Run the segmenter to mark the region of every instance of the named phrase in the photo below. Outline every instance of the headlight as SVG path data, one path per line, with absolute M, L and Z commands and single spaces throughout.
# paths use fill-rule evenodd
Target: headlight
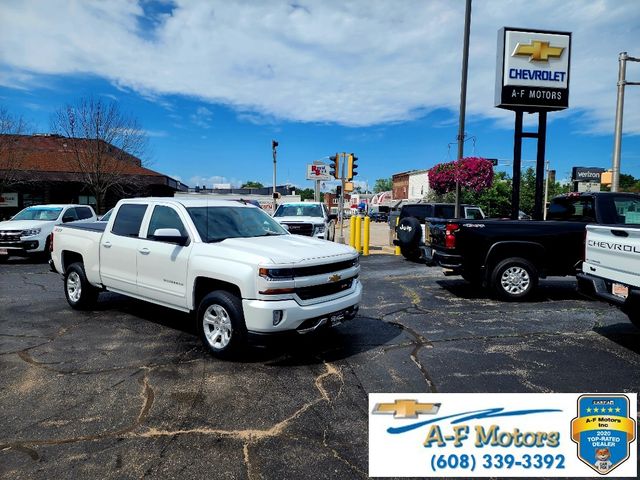
M 41 228 L 35 228 L 33 229 L 29 229 L 25 230 L 22 232 L 22 236 L 30 236 L 37 235 L 41 232 Z
M 317 234 L 324 233 L 325 229 L 325 225 L 317 225 L 313 228 L 315 228 L 315 234 Z
M 287 268 L 259 268 L 259 276 L 264 278 L 268 280 L 292 280 L 294 277 L 294 273 L 293 269 Z
M 359 266 L 359 257 L 360 256 L 356 257 L 352 260 L 352 266 L 355 267 Z

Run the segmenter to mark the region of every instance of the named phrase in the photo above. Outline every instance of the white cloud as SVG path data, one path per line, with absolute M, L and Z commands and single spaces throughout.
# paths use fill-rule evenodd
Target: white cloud
M 12 86 L 25 86 L 37 74 L 93 74 L 107 78 L 116 85 L 150 96 L 180 94 L 231 106 L 247 121 L 270 123 L 270 118 L 307 122 L 335 122 L 346 125 L 371 125 L 413 119 L 440 107 L 458 111 L 464 2 L 445 0 L 416 1 L 360 0 L 347 1 L 251 2 L 240 1 L 210 2 L 178 1 L 171 14 L 157 14 L 143 28 L 140 21 L 152 4 L 120 0 L 105 2 L 25 1 L 2 3 L 3 26 L 0 32 L 0 55 L 3 74 L 21 80 Z M 618 52 L 627 50 L 639 57 L 640 33 L 640 11 L 637 0 L 482 0 L 473 3 L 468 109 L 470 121 L 487 117 L 511 128 L 513 114 L 493 108 L 497 29 L 504 26 L 573 31 L 570 113 L 580 113 L 580 130 L 598 133 L 611 132 L 613 124 Z M 624 131 L 640 135 L 640 108 L 629 108 L 639 103 L 640 87 L 628 87 Z M 640 81 L 640 69 L 629 64 L 629 80 Z M 205 126 L 211 119 L 198 116 Z
M 213 116 L 213 112 L 207 108 L 203 106 L 199 106 L 194 113 L 190 115 L 190 119 L 193 124 L 201 128 L 206 129 L 210 128 Z

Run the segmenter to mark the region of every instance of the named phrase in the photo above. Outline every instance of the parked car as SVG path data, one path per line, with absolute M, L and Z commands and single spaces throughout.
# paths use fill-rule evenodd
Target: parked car
M 585 259 L 582 265 L 582 271 L 577 275 L 579 291 L 586 295 L 608 302 L 621 308 L 628 316 L 630 320 L 636 327 L 640 328 L 640 201 L 625 203 L 621 212 L 628 224 L 612 225 L 587 225 Z
M 50 245 L 50 236 L 55 225 L 74 222 L 91 222 L 96 220 L 96 215 L 92 208 L 86 205 L 62 205 L 52 204 L 27 207 L 7 221 L 0 222 L 0 262 L 4 262 L 11 256 L 28 256 L 36 254 L 48 254 Z
M 359 254 L 349 246 L 292 235 L 263 210 L 234 201 L 193 199 L 142 198 L 120 200 L 108 222 L 56 226 L 53 233 L 52 268 L 64 276 L 64 295 L 73 309 L 91 309 L 101 291 L 108 290 L 174 309 L 196 314 L 198 331 L 204 345 L 213 355 L 225 357 L 236 353 L 250 337 L 287 334 L 307 334 L 355 317 L 362 297 L 362 287 L 359 278 Z
M 428 241 L 421 251 L 429 264 L 437 264 L 444 268 L 447 275 L 460 275 L 470 282 L 490 288 L 502 299 L 515 301 L 525 299 L 535 291 L 540 277 L 575 275 L 579 271 L 584 254 L 585 226 L 590 223 L 606 225 L 615 225 L 625 218 L 621 207 L 630 203 L 640 206 L 640 195 L 628 193 L 598 192 L 582 193 L 576 192 L 555 197 L 551 200 L 546 221 L 520 220 L 450 220 L 438 225 L 431 225 L 428 235 Z
M 292 202 L 279 205 L 273 216 L 276 221 L 287 227 L 290 233 L 298 235 L 310 236 L 322 239 L 333 241 L 335 236 L 335 224 L 338 216 L 334 214 L 330 214 L 325 204 L 321 202 Z
M 385 222 L 385 223 L 389 221 L 389 217 L 388 213 L 382 212 L 370 212 L 369 215 L 371 221 L 378 222 Z
M 395 245 L 400 246 L 401 253 L 407 259 L 413 261 L 418 261 L 422 260 L 422 255 L 421 248 L 425 243 L 425 232 L 429 232 L 425 225 L 432 224 L 440 224 L 449 219 L 455 218 L 455 204 L 447 203 L 421 203 L 409 203 L 402 205 L 399 215 L 399 223 L 396 229 L 396 233 L 397 239 L 393 241 Z M 462 204 L 461 207 L 462 218 L 469 219 L 483 219 L 485 215 L 479 206 Z

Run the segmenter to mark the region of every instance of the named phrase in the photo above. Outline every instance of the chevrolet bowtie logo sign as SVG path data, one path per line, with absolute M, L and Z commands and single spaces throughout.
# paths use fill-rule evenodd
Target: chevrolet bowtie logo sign
M 395 419 L 414 419 L 423 414 L 437 414 L 441 404 L 437 403 L 420 403 L 413 400 L 396 400 L 392 403 L 379 403 L 375 405 L 372 413 L 377 414 L 393 414 Z
M 514 56 L 518 55 L 523 56 L 530 56 L 529 60 L 544 61 L 548 61 L 550 57 L 560 57 L 565 47 L 558 47 L 550 46 L 550 43 L 536 40 L 534 40 L 527 44 L 518 43 L 512 55 Z

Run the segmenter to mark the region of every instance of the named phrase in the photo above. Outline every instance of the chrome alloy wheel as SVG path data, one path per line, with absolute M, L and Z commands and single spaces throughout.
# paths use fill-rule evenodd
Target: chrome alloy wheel
M 230 317 L 226 309 L 219 304 L 213 304 L 206 308 L 203 317 L 203 330 L 208 343 L 214 349 L 221 350 L 228 346 L 231 340 L 232 332 L 232 326 Z
M 503 273 L 500 280 L 501 285 L 505 292 L 514 295 L 520 295 L 525 293 L 531 284 L 531 279 L 528 271 L 520 266 L 513 266 L 506 269 Z
M 79 275 L 76 271 L 71 271 L 68 275 L 66 279 L 66 288 L 69 299 L 76 304 L 80 300 L 82 292 L 81 280 Z

